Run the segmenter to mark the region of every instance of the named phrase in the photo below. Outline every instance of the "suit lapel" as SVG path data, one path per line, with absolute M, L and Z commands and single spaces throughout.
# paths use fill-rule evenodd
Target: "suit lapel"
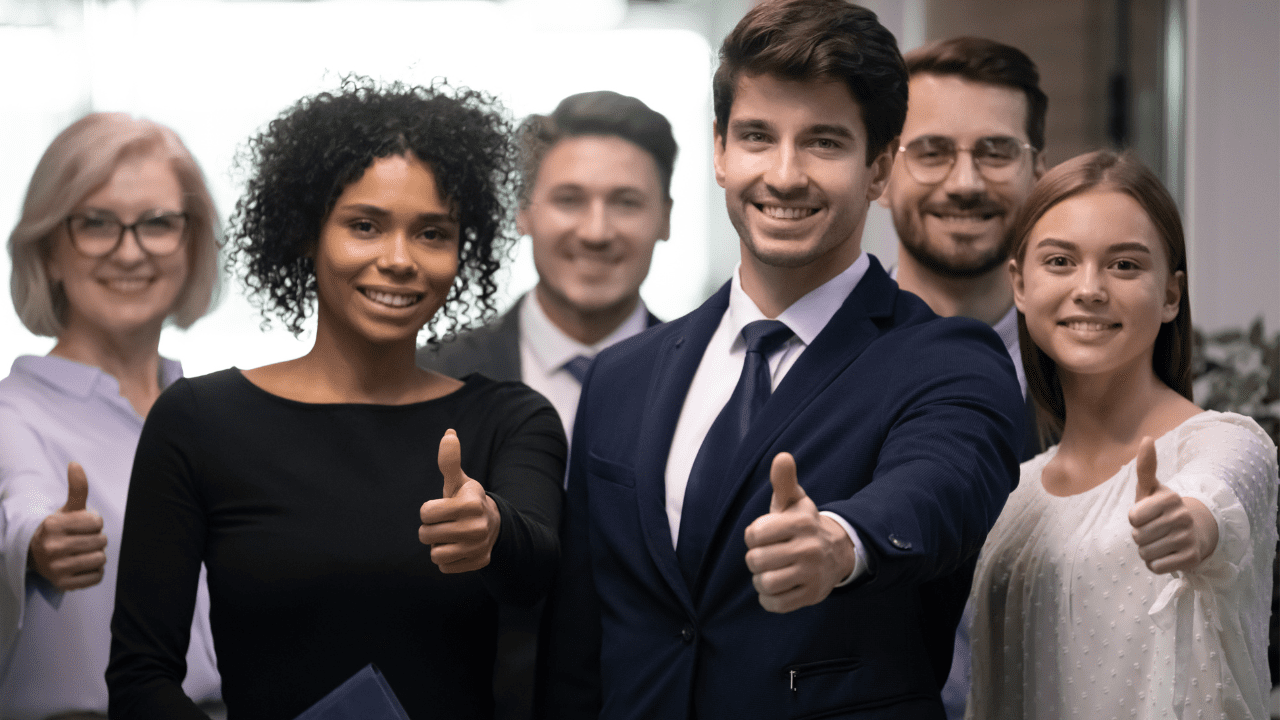
M 729 292 L 727 283 L 702 306 L 688 315 L 679 333 L 672 333 L 658 350 L 637 440 L 637 498 L 647 546 L 660 571 L 691 614 L 693 610 L 692 596 L 681 573 L 671 538 L 671 529 L 666 510 L 665 473 L 674 433 L 690 386 L 706 348 L 727 309 Z
M 500 377 L 509 377 L 519 380 L 523 380 L 520 349 L 520 327 L 519 316 L 522 303 L 529 300 L 529 295 L 525 294 L 508 311 L 501 316 L 494 330 L 497 341 L 494 347 L 495 353 L 491 361 L 496 372 L 501 372 Z
M 726 513 L 758 467 L 769 467 L 771 457 L 766 461 L 765 454 L 789 450 L 775 447 L 778 437 L 796 422 L 812 401 L 842 373 L 881 332 L 876 320 L 891 316 L 898 290 L 873 256 L 871 264 L 863 278 L 828 323 L 792 366 L 751 427 L 731 462 L 725 477 L 730 481 L 720 494 L 714 518 L 716 530 L 712 537 L 719 537 L 724 529 L 720 526 L 727 520 Z M 704 556 L 700 579 L 707 569 Z

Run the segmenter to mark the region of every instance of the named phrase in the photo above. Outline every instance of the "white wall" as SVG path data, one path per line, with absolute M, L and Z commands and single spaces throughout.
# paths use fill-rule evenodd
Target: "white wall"
M 707 237 L 710 202 L 710 98 L 711 50 L 702 34 L 678 27 L 638 28 L 625 24 L 625 6 L 596 0 L 511 0 L 505 3 L 441 0 L 430 2 L 219 2 L 211 0 L 101 0 L 84 4 L 84 15 L 45 28 L 0 24 L 0 123 L 6 135 L 0 146 L 0 227 L 5 238 L 15 223 L 30 174 L 46 145 L 60 129 L 88 110 L 123 110 L 168 124 L 179 133 L 203 167 L 219 210 L 226 218 L 240 193 L 242 179 L 233 161 L 244 140 L 299 97 L 336 86 L 341 75 L 351 72 L 424 84 L 438 76 L 497 94 L 516 117 L 550 111 L 566 94 L 607 88 L 638 97 L 670 119 L 681 151 L 672 180 L 672 238 L 656 248 L 651 275 L 641 290 L 652 311 L 672 319 L 700 304 L 708 268 Z M 258 328 L 262 318 L 242 297 L 237 280 L 227 279 L 222 305 L 187 331 L 165 329 L 160 352 L 183 361 L 187 374 L 201 374 L 229 366 L 252 367 L 297 356 L 311 347 L 307 332 L 298 340 L 277 325 L 267 333 Z M 30 335 L 17 319 L 10 301 L 0 297 L 0 376 L 17 355 L 46 353 L 53 341 Z M 502 289 L 510 300 L 537 281 L 524 241 Z M 0 255 L 0 285 L 8 286 L 8 254 Z
M 1189 243 L 1189 270 L 1193 320 L 1198 327 L 1209 331 L 1246 325 L 1262 314 L 1268 333 L 1280 332 L 1280 3 L 1273 0 L 1187 0 L 1188 35 L 1187 60 L 1186 187 L 1184 215 Z

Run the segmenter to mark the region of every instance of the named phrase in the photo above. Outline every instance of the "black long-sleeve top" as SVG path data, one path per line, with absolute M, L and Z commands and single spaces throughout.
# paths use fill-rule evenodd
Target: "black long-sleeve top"
M 173 384 L 154 404 L 143 430 L 134 465 L 123 532 L 108 681 L 112 718 L 204 718 L 179 688 L 200 562 L 208 567 L 212 628 L 229 718 L 291 719 L 369 662 L 377 664 L 412 718 L 486 718 L 492 715 L 491 681 L 497 600 L 532 603 L 544 594 L 554 570 L 566 444 L 560 422 L 549 402 L 525 386 L 470 376 L 460 390 L 439 399 L 406 405 L 308 404 L 271 395 L 233 369 Z M 417 537 L 421 503 L 443 495 L 437 460 L 439 440 L 448 427 L 456 430 L 462 447 L 462 470 L 485 487 L 499 508 L 502 526 L 488 567 L 475 572 L 443 575 Z

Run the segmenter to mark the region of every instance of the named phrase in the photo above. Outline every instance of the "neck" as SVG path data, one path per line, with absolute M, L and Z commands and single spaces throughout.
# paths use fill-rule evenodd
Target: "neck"
M 612 306 L 597 310 L 586 310 L 576 307 L 540 283 L 536 287 L 533 295 L 542 310 L 555 326 L 568 336 L 585 345 L 594 345 L 610 335 L 634 312 L 639 302 L 639 294 L 634 295 Z
M 128 400 L 138 414 L 145 417 L 160 392 L 158 347 L 161 329 L 159 323 L 127 333 L 111 333 L 70 321 L 60 335 L 49 355 L 61 357 L 98 368 L 118 381 L 121 396 Z
M 774 319 L 797 301 L 849 268 L 860 255 L 860 250 L 856 243 L 846 243 L 852 248 L 840 248 L 841 252 L 831 254 L 797 267 L 768 264 L 756 257 L 744 243 L 741 248 L 740 276 L 743 290 L 767 318 Z
M 1176 406 L 1191 404 L 1161 382 L 1150 369 L 1150 355 L 1145 357 L 1145 372 L 1141 366 L 1100 377 L 1058 373 L 1062 385 L 1066 415 L 1061 446 L 1065 450 L 1135 445 L 1144 435 L 1159 436 L 1165 423 L 1159 408 L 1170 403 Z
M 984 274 L 976 277 L 958 278 L 943 276 L 923 266 L 900 246 L 897 282 L 901 288 L 921 297 L 936 314 L 945 317 L 963 316 L 976 319 L 993 326 L 1006 315 L 1013 304 L 1013 296 L 1007 270 L 1003 263 Z
M 336 328 L 322 317 L 317 325 L 316 340 L 311 350 L 297 361 L 297 378 L 310 387 L 305 396 L 324 402 L 384 404 L 403 404 L 419 397 L 424 380 L 424 372 L 415 365 L 416 338 L 412 336 L 392 343 L 375 343 L 348 329 Z

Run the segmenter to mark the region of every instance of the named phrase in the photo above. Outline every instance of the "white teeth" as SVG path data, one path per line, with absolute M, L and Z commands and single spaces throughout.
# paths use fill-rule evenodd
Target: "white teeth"
M 800 219 L 811 215 L 817 212 L 817 209 L 811 208 L 802 208 L 786 207 L 767 205 L 760 205 L 761 212 L 769 217 L 777 219 Z
M 363 290 L 365 295 L 376 302 L 393 307 L 405 307 L 415 303 L 420 299 L 420 295 L 415 294 L 411 295 L 391 293 L 373 290 Z
M 1072 321 L 1064 323 L 1069 329 L 1083 331 L 1100 331 L 1110 329 L 1115 325 L 1094 322 L 1078 321 Z
M 147 279 L 111 279 L 104 282 L 111 289 L 120 292 L 136 292 L 145 288 L 151 282 Z

